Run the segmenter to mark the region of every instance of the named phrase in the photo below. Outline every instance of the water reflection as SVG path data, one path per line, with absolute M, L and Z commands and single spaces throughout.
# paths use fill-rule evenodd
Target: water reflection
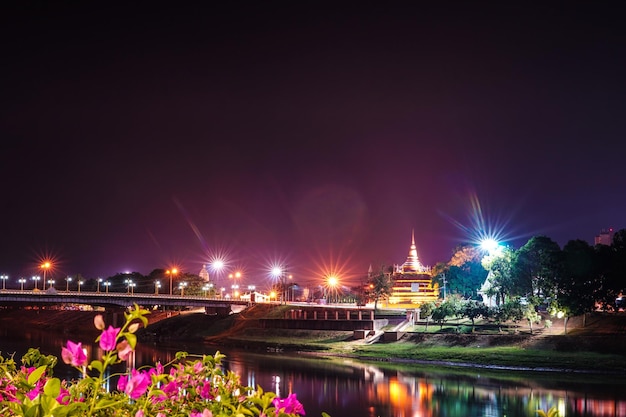
M 307 411 L 307 416 L 320 416 L 323 410 L 334 417 L 340 416 L 449 417 L 487 416 L 500 417 L 535 417 L 537 408 L 545 410 L 557 406 L 561 417 L 626 417 L 626 382 L 625 378 L 582 376 L 577 379 L 557 374 L 517 374 L 509 372 L 486 372 L 445 370 L 420 366 L 390 366 L 358 362 L 346 359 L 325 359 L 293 354 L 260 354 L 231 349 L 226 352 L 225 368 L 238 374 L 244 384 L 277 392 L 283 397 L 295 392 Z M 36 331 L 27 331 L 22 335 L 14 335 L 0 329 L 0 352 L 16 351 L 19 357 L 29 346 L 40 347 L 43 353 L 60 356 L 61 346 L 65 344 L 65 337 Z M 152 365 L 158 361 L 165 363 L 175 359 L 176 350 L 182 350 L 202 354 L 214 354 L 217 348 L 198 346 L 184 346 L 179 349 L 162 346 L 151 346 L 140 343 L 135 358 L 137 365 Z M 78 371 L 60 364 L 55 371 L 57 377 L 79 377 Z M 92 359 L 102 354 L 97 344 L 87 344 L 88 353 Z M 123 367 L 113 371 L 123 372 Z

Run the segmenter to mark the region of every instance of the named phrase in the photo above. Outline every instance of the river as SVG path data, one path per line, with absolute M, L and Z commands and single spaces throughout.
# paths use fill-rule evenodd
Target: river
M 382 416 L 405 417 L 524 417 L 536 416 L 536 409 L 546 410 L 554 406 L 560 410 L 560 417 L 592 416 L 597 417 L 626 417 L 626 379 L 612 376 L 568 375 L 557 373 L 524 373 L 497 371 L 441 368 L 419 365 L 394 365 L 387 363 L 367 363 L 341 358 L 326 359 L 302 354 L 290 354 L 279 352 L 261 354 L 228 348 L 224 367 L 237 373 L 244 384 L 274 391 L 284 396 L 294 391 L 305 407 L 307 416 L 321 416 L 322 410 L 334 417 L 369 417 Z M 4 356 L 15 351 L 18 359 L 29 347 L 39 347 L 42 352 L 60 357 L 60 351 L 66 340 L 61 334 L 30 330 L 17 334 L 13 331 L 0 328 L 0 351 Z M 165 362 L 173 358 L 177 349 L 140 344 L 136 356 L 137 364 L 153 364 L 158 360 Z M 199 354 L 213 354 L 216 350 L 202 346 L 185 346 L 178 349 Z M 61 377 L 78 377 L 76 371 L 60 363 L 54 373 Z M 97 344 L 86 344 L 89 352 L 97 352 Z

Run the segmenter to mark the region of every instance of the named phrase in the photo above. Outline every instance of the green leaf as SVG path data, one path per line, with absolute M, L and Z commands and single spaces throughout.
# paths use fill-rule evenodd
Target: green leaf
M 103 369 L 103 365 L 100 361 L 96 360 L 95 360 L 90 363 L 90 368 L 93 369 L 97 370 L 100 373 L 102 373 Z
M 48 396 L 53 398 L 57 398 L 60 394 L 61 388 L 61 384 L 59 379 L 57 378 L 51 378 L 45 383 L 44 388 L 44 393 Z
M 135 349 L 137 341 L 137 336 L 131 333 L 125 333 L 124 335 L 129 344 L 132 349 Z
M 39 367 L 32 372 L 28 377 L 28 382 L 30 385 L 34 385 L 41 377 L 43 375 L 47 368 L 48 367 L 44 365 Z

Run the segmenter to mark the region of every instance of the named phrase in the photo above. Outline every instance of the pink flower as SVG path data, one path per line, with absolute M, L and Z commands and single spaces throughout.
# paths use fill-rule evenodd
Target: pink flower
M 121 360 L 127 360 L 130 353 L 134 351 L 133 350 L 128 342 L 129 341 L 124 340 L 119 343 L 118 343 L 116 348 L 118 352 L 118 355 Z
M 295 392 L 294 394 L 290 394 L 287 398 L 281 399 L 277 397 L 272 401 L 272 403 L 276 409 L 276 415 L 278 415 L 282 412 L 288 414 L 295 414 L 304 415 L 306 414 L 302 404 L 297 400 Z
M 65 364 L 70 364 L 77 367 L 84 366 L 87 364 L 87 357 L 82 347 L 82 343 L 75 343 L 68 340 L 66 347 L 63 347 L 61 355 L 63 360 Z
M 213 415 L 211 411 L 205 408 L 202 413 L 199 412 L 195 410 L 190 413 L 189 417 L 213 417 Z
M 144 411 L 142 410 L 138 410 L 135 415 L 135 417 L 144 417 Z
M 126 375 L 121 376 L 118 382 L 117 390 L 125 392 L 131 399 L 137 399 L 143 395 L 146 391 L 151 381 L 151 378 L 149 374 L 145 372 L 141 372 L 134 369 L 132 369 L 130 377 Z
M 114 328 L 113 326 L 109 325 L 108 329 L 103 331 L 100 337 L 99 345 L 102 350 L 109 351 L 115 349 L 117 337 L 121 329 L 119 328 Z

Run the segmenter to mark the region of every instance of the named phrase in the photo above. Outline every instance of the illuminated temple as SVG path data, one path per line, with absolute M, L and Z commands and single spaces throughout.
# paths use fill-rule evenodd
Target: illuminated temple
M 427 302 L 436 301 L 439 297 L 439 287 L 437 283 L 433 284 L 430 268 L 423 266 L 419 260 L 415 243 L 414 233 L 412 233 L 412 239 L 407 260 L 401 265 L 396 265 L 392 275 L 393 285 L 392 292 L 389 298 L 389 307 L 417 307 Z

